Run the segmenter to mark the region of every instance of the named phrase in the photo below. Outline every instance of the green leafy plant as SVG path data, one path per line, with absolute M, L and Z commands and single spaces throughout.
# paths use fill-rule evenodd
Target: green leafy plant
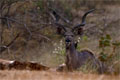
M 112 39 L 110 35 L 108 33 L 105 37 L 101 37 L 101 39 L 99 41 L 99 48 L 103 50 L 100 52 L 99 59 L 104 62 L 105 61 L 106 61 L 111 58 L 112 58 L 112 57 L 114 54 L 116 50 L 116 48 L 120 46 L 120 42 L 118 41 L 112 41 Z M 112 50 L 111 54 L 109 54 L 105 53 L 106 49 L 107 48 L 112 48 Z
M 101 37 L 101 39 L 99 41 L 99 48 L 103 50 L 100 52 L 99 60 L 100 59 L 102 61 L 106 61 L 108 56 L 108 55 L 109 54 L 105 53 L 105 49 L 106 47 L 110 47 L 111 45 L 111 36 L 107 34 L 105 37 Z
M 111 36 L 109 35 L 104 36 L 106 37 L 101 37 L 100 41 L 99 42 L 99 46 L 100 48 L 104 48 L 110 46 L 111 46 Z

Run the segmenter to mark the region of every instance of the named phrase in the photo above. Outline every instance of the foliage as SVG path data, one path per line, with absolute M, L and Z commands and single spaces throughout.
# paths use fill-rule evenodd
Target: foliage
M 111 45 L 111 36 L 107 34 L 105 37 L 101 37 L 100 41 L 99 42 L 99 48 L 103 49 L 102 50 L 100 53 L 100 57 L 99 57 L 101 61 L 103 61 L 107 60 L 107 56 L 109 55 L 104 52 L 106 47 L 110 47 Z
M 108 46 L 111 46 L 111 36 L 107 34 L 105 37 L 101 37 L 100 41 L 99 42 L 99 46 L 100 48 L 104 48 Z
M 111 56 L 113 54 L 114 54 L 116 48 L 120 46 L 120 42 L 116 41 L 117 42 L 113 42 L 111 37 L 108 33 L 105 37 L 101 37 L 101 39 L 99 41 L 99 48 L 103 50 L 100 52 L 100 54 L 99 59 L 104 62 L 104 61 L 108 60 Z M 105 51 L 107 47 L 111 47 L 113 52 L 110 54 L 105 53 Z
M 107 34 L 105 37 L 101 37 L 101 39 L 99 41 L 99 48 L 103 51 L 100 52 L 99 57 L 100 61 L 101 61 L 105 64 L 107 68 L 109 73 L 119 74 L 120 72 L 119 68 L 117 67 L 120 67 L 119 60 L 120 62 L 120 52 L 118 51 L 120 46 L 120 42 L 118 41 L 113 41 L 113 40 L 110 35 Z M 111 51 L 112 52 L 108 53 L 107 49 L 108 47 L 110 51 L 111 49 Z

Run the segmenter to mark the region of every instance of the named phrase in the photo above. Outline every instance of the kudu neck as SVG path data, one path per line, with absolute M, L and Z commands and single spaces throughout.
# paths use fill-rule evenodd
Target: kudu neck
M 71 42 L 69 46 L 66 45 L 66 53 L 67 51 L 72 52 L 76 51 L 75 44 L 74 42 Z

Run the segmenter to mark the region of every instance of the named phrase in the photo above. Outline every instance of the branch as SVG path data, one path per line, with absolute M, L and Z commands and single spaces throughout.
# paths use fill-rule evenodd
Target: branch
M 54 17 L 52 16 L 53 19 L 58 22 L 61 17 L 61 21 L 62 20 L 66 23 L 70 23 L 70 21 L 62 16 L 54 10 L 51 8 L 49 9 L 51 10 L 53 15 L 54 15 Z M 51 14 L 50 13 L 50 15 L 51 15 Z
M 18 34 L 17 35 L 10 43 L 5 46 L 0 46 L 0 52 L 2 53 L 3 52 L 15 42 L 18 37 L 19 37 L 20 33 Z
M 30 40 L 32 34 L 28 27 L 27 28 L 26 24 L 20 22 L 15 20 L 16 19 L 12 19 L 8 17 L 0 17 L 0 19 L 3 19 L 7 20 L 7 24 L 9 28 L 10 27 L 10 23 L 8 21 L 12 21 L 17 23 L 21 25 L 24 25 L 25 29 L 27 30 L 30 35 L 30 39 L 29 37 Z
M 65 27 L 63 27 L 65 26 L 59 23 L 58 22 L 60 18 L 65 22 L 68 23 L 70 22 L 68 20 L 64 18 L 55 11 L 56 10 L 51 9 L 52 11 L 50 14 L 52 17 L 54 21 L 53 24 L 54 24 L 58 27 L 62 28 L 65 32 L 67 31 Z

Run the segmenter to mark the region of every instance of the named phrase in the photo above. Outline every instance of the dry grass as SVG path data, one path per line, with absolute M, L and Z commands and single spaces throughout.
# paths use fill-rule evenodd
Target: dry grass
M 48 71 L 25 71 L 27 70 L 23 71 L 15 70 L 10 71 L 6 70 L 4 71 L 0 71 L 0 80 L 119 80 L 120 76 L 106 75 L 89 74 L 84 74 L 80 72 L 62 72 Z

